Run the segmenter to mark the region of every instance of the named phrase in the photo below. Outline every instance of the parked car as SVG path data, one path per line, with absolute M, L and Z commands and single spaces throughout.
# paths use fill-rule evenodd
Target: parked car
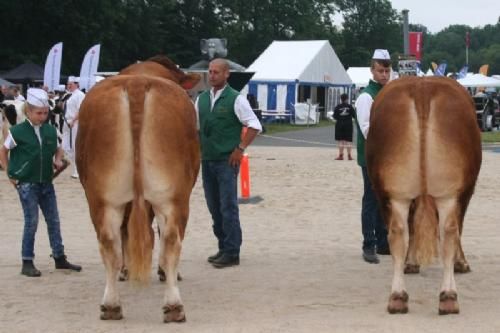
M 483 96 L 477 96 L 473 97 L 474 102 L 476 110 L 477 120 L 479 126 L 482 131 L 491 131 L 494 127 L 498 128 L 500 125 L 500 108 L 498 98 L 484 94 Z

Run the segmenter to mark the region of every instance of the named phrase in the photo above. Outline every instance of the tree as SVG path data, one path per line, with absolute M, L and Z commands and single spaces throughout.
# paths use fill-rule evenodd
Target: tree
M 361 0 L 357 1 L 347 0 L 338 0 L 337 2 L 344 19 L 343 29 L 342 34 L 345 46 L 341 53 L 341 57 L 345 65 L 352 66 L 368 66 L 373 50 L 379 48 L 388 49 L 393 55 L 393 59 L 397 51 L 402 50 L 402 38 L 401 17 L 392 7 L 388 0 Z

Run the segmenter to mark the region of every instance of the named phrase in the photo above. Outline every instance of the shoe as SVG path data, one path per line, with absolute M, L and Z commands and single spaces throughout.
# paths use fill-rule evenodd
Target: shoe
M 73 174 L 72 173 L 71 178 L 76 179 L 80 178 L 79 177 L 79 175 L 77 174 Z
M 37 277 L 41 276 L 41 272 L 35 267 L 32 260 L 23 260 L 23 262 L 21 274 L 30 277 Z
M 337 160 L 343 160 L 343 155 L 342 154 L 340 155 L 336 158 L 334 159 Z
M 220 257 L 223 253 L 220 249 L 216 254 L 213 255 L 208 257 L 207 260 L 207 261 L 211 263 L 213 262 Z
M 374 264 L 378 264 L 379 262 L 379 260 L 376 253 L 375 254 L 375 249 L 364 249 L 362 255 L 364 260 L 369 263 Z
M 353 160 L 353 158 L 350 154 L 348 157 L 348 160 Z
M 55 268 L 58 269 L 67 269 L 75 271 L 80 272 L 82 268 L 81 266 L 72 264 L 68 262 L 65 255 L 62 256 L 57 258 L 54 257 L 55 264 Z
M 231 267 L 232 266 L 239 265 L 239 256 L 237 255 L 231 255 L 224 253 L 223 254 L 213 261 L 212 264 L 214 267 L 219 268 Z
M 381 247 L 377 247 L 376 253 L 380 255 L 389 255 L 391 254 L 390 249 L 388 246 L 385 246 Z

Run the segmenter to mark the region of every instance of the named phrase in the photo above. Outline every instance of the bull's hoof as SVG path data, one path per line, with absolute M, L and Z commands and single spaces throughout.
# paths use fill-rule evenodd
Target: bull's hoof
M 111 306 L 101 305 L 100 308 L 101 312 L 100 319 L 103 320 L 119 320 L 123 318 L 121 306 Z
M 407 274 L 418 274 L 420 266 L 417 264 L 405 264 L 404 273 Z
M 183 305 L 181 304 L 176 304 L 174 305 L 166 305 L 163 307 L 164 319 L 163 318 L 164 323 L 175 322 L 184 322 L 186 321 L 186 317 L 184 311 Z
M 439 296 L 439 315 L 456 314 L 460 313 L 459 312 L 458 296 L 456 292 L 454 291 L 442 291 Z
M 163 282 L 166 281 L 166 275 L 164 271 L 161 267 L 158 267 L 157 273 L 158 275 L 159 281 Z
M 467 273 L 471 271 L 471 269 L 469 265 L 466 261 L 456 261 L 454 265 L 454 272 L 457 273 Z
M 120 280 L 118 281 L 127 281 L 129 278 L 129 273 L 127 268 L 122 268 L 120 271 L 118 279 Z
M 403 291 L 398 293 L 396 292 L 392 293 L 389 298 L 389 302 L 387 307 L 387 311 L 391 314 L 395 314 L 399 313 L 404 314 L 408 312 L 408 301 L 409 297 L 407 293 Z

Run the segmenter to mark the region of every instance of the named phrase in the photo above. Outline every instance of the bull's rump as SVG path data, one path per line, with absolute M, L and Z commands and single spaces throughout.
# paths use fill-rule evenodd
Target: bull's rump
M 196 178 L 199 165 L 199 148 L 194 107 L 186 93 L 176 84 L 167 80 L 144 76 L 119 75 L 105 80 L 94 87 L 87 95 L 82 104 L 79 119 L 79 130 L 76 144 L 77 162 L 80 178 L 89 200 L 93 198 L 115 205 L 119 205 L 131 201 L 134 196 L 134 175 L 142 177 L 143 195 L 146 200 L 163 196 L 179 195 L 179 191 L 183 193 L 185 188 L 191 189 Z
M 372 107 L 370 127 L 367 143 L 367 165 L 375 188 L 386 193 L 395 198 L 415 198 L 419 195 L 426 194 L 436 197 L 452 196 L 474 186 L 481 162 L 481 152 L 480 133 L 476 123 L 475 113 L 471 98 L 464 89 L 451 79 L 443 78 L 402 78 L 394 81 L 387 85 L 377 97 Z

